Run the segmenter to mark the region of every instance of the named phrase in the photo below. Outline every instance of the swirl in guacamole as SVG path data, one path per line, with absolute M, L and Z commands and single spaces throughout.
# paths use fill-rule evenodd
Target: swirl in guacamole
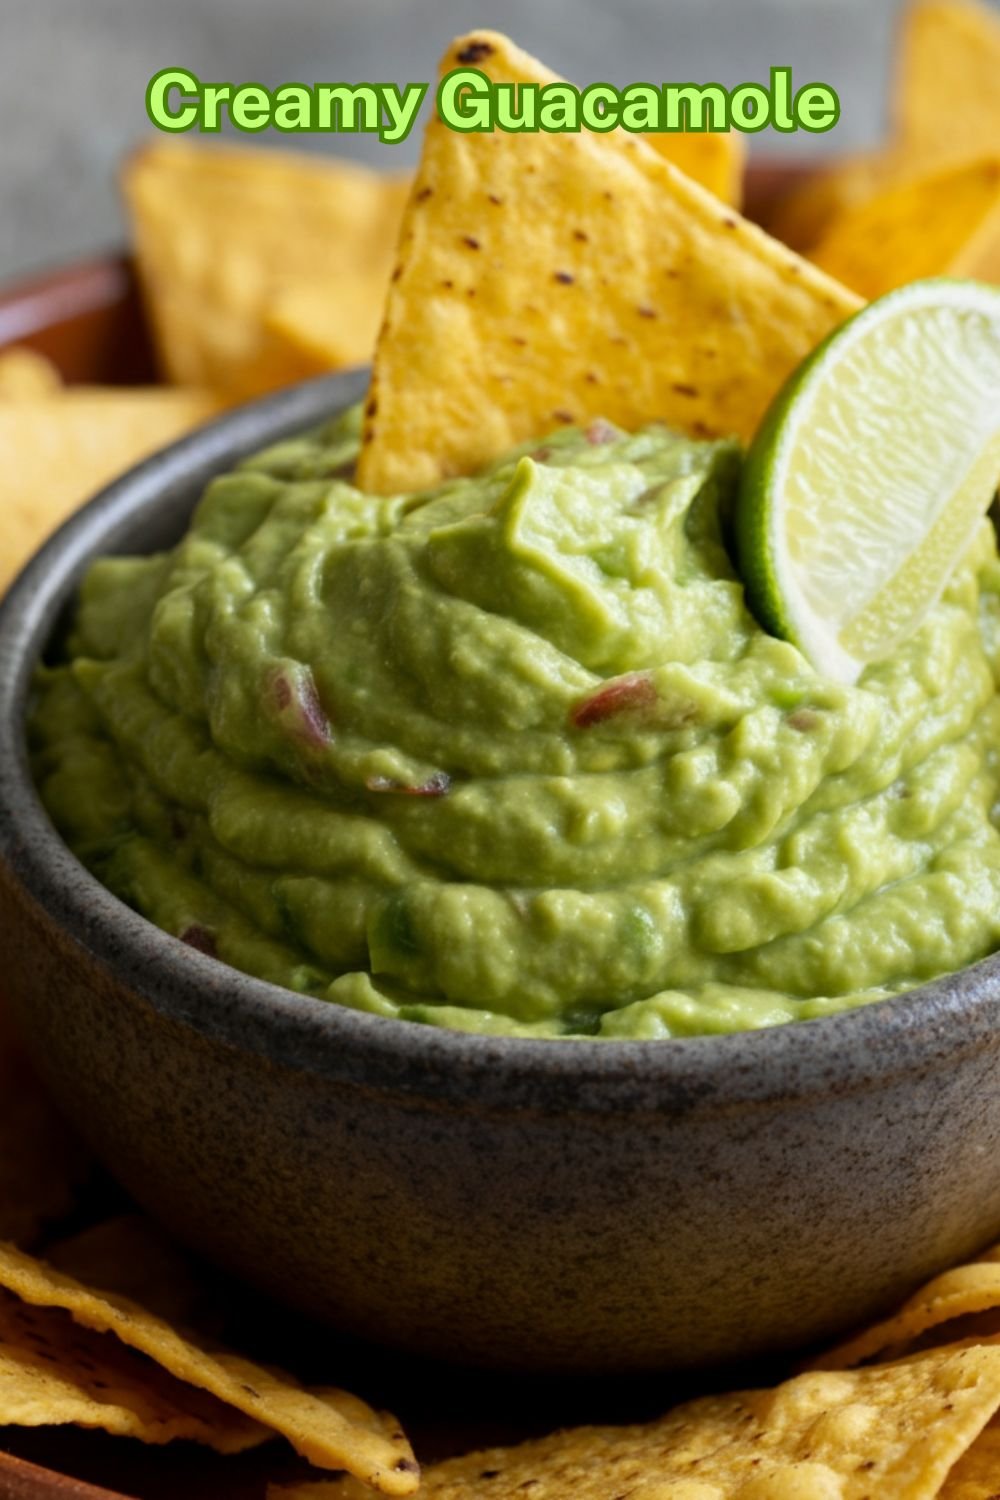
M 726 547 L 726 517 L 741 463 L 734 444 L 692 441 L 655 426 L 630 436 L 603 423 L 558 433 L 471 478 L 449 481 L 431 493 L 372 499 L 351 486 L 358 414 L 350 413 L 315 434 L 275 447 L 210 485 L 183 540 L 170 553 L 94 563 L 58 660 L 40 670 L 30 729 L 36 779 L 51 817 L 79 858 L 116 894 L 165 930 L 243 970 L 309 996 L 389 1016 L 476 1031 L 552 1037 L 660 1038 L 770 1026 L 876 1001 L 984 956 L 1000 943 L 1000 838 L 995 820 L 1000 768 L 1000 566 L 988 524 L 919 632 L 850 688 L 821 678 L 794 647 L 765 633 L 748 611 Z

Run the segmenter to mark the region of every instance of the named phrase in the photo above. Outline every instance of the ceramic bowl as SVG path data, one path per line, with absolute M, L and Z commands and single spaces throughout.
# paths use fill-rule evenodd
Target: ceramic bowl
M 560 1042 L 475 1036 L 376 1017 L 304 998 L 236 972 L 159 931 L 101 887 L 65 848 L 38 802 L 25 760 L 24 719 L 32 672 L 93 555 L 158 548 L 178 537 L 205 481 L 249 452 L 308 426 L 361 394 L 362 375 L 329 377 L 232 413 L 131 472 L 81 511 L 35 557 L 0 607 L 0 958 L 3 989 L 38 1067 L 74 1122 L 136 1199 L 187 1243 L 284 1301 L 351 1333 L 447 1360 L 524 1371 L 637 1371 L 722 1363 L 804 1346 L 876 1314 L 928 1276 L 1000 1235 L 1000 959 L 989 960 L 903 997 L 848 1014 L 756 1033 L 665 1042 Z

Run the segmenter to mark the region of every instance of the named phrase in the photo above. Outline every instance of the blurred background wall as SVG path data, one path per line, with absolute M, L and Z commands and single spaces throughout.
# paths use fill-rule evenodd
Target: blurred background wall
M 180 63 L 211 81 L 427 81 L 449 36 L 484 23 L 505 31 L 575 82 L 766 81 L 771 64 L 792 64 L 797 85 L 818 78 L 838 88 L 844 113 L 837 129 L 825 137 L 762 135 L 751 146 L 756 155 L 833 153 L 875 140 L 882 124 L 895 0 L 0 0 L 0 278 L 117 244 L 122 234 L 113 176 L 122 153 L 150 132 L 143 107 L 148 76 L 161 67 Z M 417 134 L 401 146 L 384 147 L 370 137 L 294 137 L 296 148 L 340 151 L 366 161 L 398 165 L 414 159 L 418 146 Z

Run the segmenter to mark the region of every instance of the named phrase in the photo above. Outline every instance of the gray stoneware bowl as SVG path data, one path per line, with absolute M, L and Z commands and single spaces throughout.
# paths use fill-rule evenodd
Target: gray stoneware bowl
M 749 1034 L 671 1042 L 552 1042 L 472 1036 L 365 1015 L 301 997 L 237 973 L 160 932 L 103 889 L 63 846 L 37 800 L 25 760 L 23 722 L 31 672 L 89 559 L 99 552 L 155 549 L 177 538 L 206 479 L 249 452 L 305 427 L 360 396 L 362 376 L 328 377 L 233 413 L 134 470 L 72 519 L 30 564 L 0 609 L 0 955 L 3 985 L 38 1067 L 73 1120 L 129 1191 L 183 1240 L 272 1294 L 352 1333 L 450 1360 L 517 1370 L 635 1371 L 727 1362 L 806 1345 L 877 1314 L 928 1276 L 1000 1235 L 1000 960 L 994 959 L 900 999 L 832 1018 Z

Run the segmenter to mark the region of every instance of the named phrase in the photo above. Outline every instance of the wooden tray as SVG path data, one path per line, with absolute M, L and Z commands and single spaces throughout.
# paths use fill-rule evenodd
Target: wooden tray
M 496 1441 L 508 1441 L 576 1421 L 641 1419 L 707 1387 L 705 1382 L 656 1381 L 577 1388 L 454 1375 L 421 1368 L 390 1355 L 361 1351 L 361 1392 L 393 1408 L 405 1423 L 424 1461 Z M 72 1428 L 0 1429 L 0 1500 L 178 1500 L 263 1500 L 267 1480 L 292 1477 L 301 1470 L 274 1445 L 258 1453 L 223 1459 L 193 1445 L 175 1443 L 161 1449 Z M 0 346 L 26 344 L 51 358 L 68 382 L 131 385 L 156 381 L 155 356 L 132 265 L 127 256 L 111 254 L 17 282 L 0 292 Z M 775 196 L 804 170 L 800 165 L 753 167 L 748 180 L 748 213 L 763 221 Z M 730 1381 L 719 1373 L 711 1383 L 723 1389 Z

